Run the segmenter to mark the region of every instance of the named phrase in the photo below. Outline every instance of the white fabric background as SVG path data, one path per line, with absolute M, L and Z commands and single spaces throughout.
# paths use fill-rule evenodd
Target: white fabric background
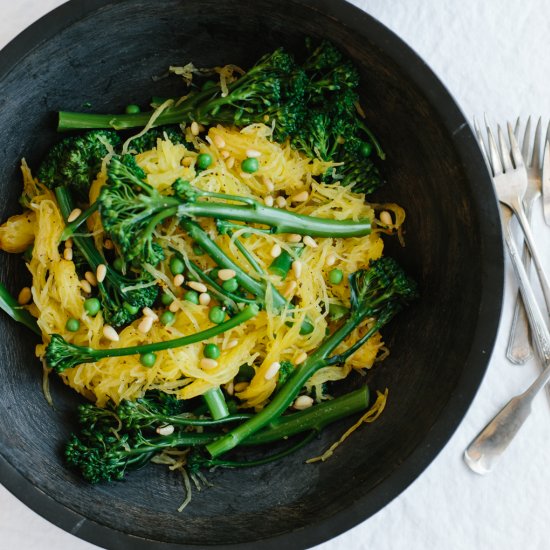
M 498 341 L 489 369 L 477 396 L 465 419 L 446 447 L 418 480 L 377 515 L 336 539 L 319 546 L 317 550 L 358 549 L 397 550 L 462 550 L 468 548 L 490 550 L 514 550 L 520 547 L 536 550 L 550 549 L 549 497 L 550 489 L 550 409 L 543 395 L 535 403 L 533 414 L 494 472 L 483 478 L 471 473 L 462 462 L 462 450 L 482 426 L 513 394 L 526 387 L 538 370 L 534 361 L 524 367 L 511 366 L 504 357 L 513 301 L 513 287 L 510 275 Z M 550 20 L 550 2 L 543 0 L 385 0 L 354 0 L 357 4 L 392 29 L 420 54 L 447 86 L 468 117 L 488 114 L 492 120 L 502 121 L 518 116 L 541 115 L 546 123 L 550 116 L 550 57 L 548 53 L 548 32 Z M 35 550 L 89 550 L 95 547 L 60 530 L 31 511 L 0 486 L 0 549 L 12 550 L 31 548 Z M 63 0 L 0 0 L 3 15 L 0 19 L 0 48 L 40 16 L 61 4 Z M 550 250 L 545 260 L 550 268 Z M 548 228 L 544 242 L 548 243 Z

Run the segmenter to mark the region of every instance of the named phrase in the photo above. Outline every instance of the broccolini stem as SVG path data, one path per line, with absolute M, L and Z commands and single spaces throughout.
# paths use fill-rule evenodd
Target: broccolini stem
M 79 215 L 77 219 L 72 222 L 66 224 L 65 228 L 61 235 L 61 241 L 65 241 L 72 236 L 79 227 L 94 213 L 98 210 L 99 204 L 96 200 L 88 209 L 87 209 Z
M 14 320 L 24 325 L 38 335 L 41 336 L 41 332 L 37 324 L 36 320 L 23 306 L 19 305 L 17 301 L 3 284 L 0 282 L 0 308 Z
M 214 420 L 219 420 L 228 416 L 229 416 L 229 412 L 223 393 L 219 387 L 215 387 L 207 391 L 203 396 L 203 397 Z

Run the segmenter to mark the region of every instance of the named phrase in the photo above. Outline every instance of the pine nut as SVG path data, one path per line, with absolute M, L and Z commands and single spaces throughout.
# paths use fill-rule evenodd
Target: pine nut
M 237 346 L 239 342 L 238 341 L 237 339 L 233 339 L 229 341 L 228 342 L 224 348 L 226 350 L 232 349 Z
M 189 283 L 188 281 L 188 286 L 192 289 L 200 293 L 206 293 L 208 289 L 207 288 L 205 284 L 195 281 L 190 281 Z
M 68 221 L 70 223 L 74 221 L 82 214 L 82 210 L 78 208 L 76 208 L 72 210 L 67 219 L 67 223 Z
M 275 258 L 281 255 L 282 251 L 282 249 L 280 245 L 279 244 L 275 244 L 271 249 L 270 253 L 271 257 Z
M 278 372 L 281 366 L 279 362 L 273 362 L 266 371 L 264 377 L 267 381 L 273 379 Z
M 23 287 L 20 292 L 18 296 L 18 300 L 17 300 L 19 305 L 25 305 L 29 303 L 32 297 L 32 293 L 30 288 L 28 287 Z
M 283 296 L 288 297 L 296 290 L 298 283 L 295 281 L 290 281 L 283 292 Z
M 144 316 L 141 320 L 138 326 L 138 331 L 144 334 L 146 334 L 150 331 L 152 327 L 154 322 L 153 318 L 148 316 Z
M 294 362 L 296 366 L 297 365 L 302 363 L 306 360 L 308 356 L 306 352 L 302 352 L 297 356 L 296 357 Z
M 193 121 L 190 126 L 191 132 L 193 136 L 197 136 L 198 135 L 200 130 L 199 127 L 198 123 L 195 121 Z
M 107 269 L 105 264 L 101 264 L 97 266 L 96 274 L 96 278 L 98 283 L 99 283 L 103 282 L 105 278 L 107 273 Z
M 110 239 L 106 239 L 103 244 L 103 247 L 108 250 L 112 250 L 114 248 L 114 244 L 113 243 Z
M 87 271 L 84 276 L 85 276 L 86 281 L 92 286 L 97 286 L 98 282 L 96 276 L 93 272 L 89 271 Z
M 229 151 L 225 150 L 224 150 L 220 152 L 222 158 L 225 159 L 229 158 L 230 154 Z
M 103 333 L 104 337 L 111 341 L 116 342 L 120 341 L 119 335 L 115 329 L 112 326 L 108 325 L 104 325 L 103 329 Z
M 179 287 L 183 285 L 184 281 L 184 277 L 182 274 L 178 274 L 174 276 L 173 281 L 174 286 Z
M 269 178 L 265 177 L 264 178 L 264 184 L 267 190 L 267 191 L 271 192 L 275 189 L 275 185 L 274 184 Z
M 218 366 L 218 362 L 216 360 L 208 358 L 202 358 L 200 361 L 200 368 L 203 369 L 212 369 L 217 367 Z
M 278 196 L 275 201 L 276 205 L 280 208 L 284 208 L 287 204 L 287 202 L 286 198 L 282 196 Z
M 290 243 L 297 243 L 301 242 L 302 238 L 302 236 L 298 234 L 289 234 L 287 238 L 287 241 Z
M 211 301 L 211 297 L 210 294 L 206 293 L 201 293 L 199 296 L 199 304 L 204 306 L 208 306 L 209 305 Z
M 191 166 L 193 159 L 190 157 L 184 157 L 181 161 L 181 165 L 185 167 L 187 167 Z
M 236 276 L 236 272 L 232 269 L 220 269 L 218 273 L 218 278 L 223 281 L 226 281 L 235 277 Z
M 145 307 L 142 309 L 142 313 L 144 316 L 153 318 L 154 321 L 158 320 L 158 315 L 149 307 Z
M 225 141 L 221 135 L 215 135 L 213 139 L 214 144 L 220 149 L 222 149 L 225 147 L 226 143 Z
M 303 267 L 303 263 L 299 260 L 295 260 L 292 264 L 292 269 L 295 276 L 298 280 L 301 276 Z
M 335 264 L 336 260 L 337 259 L 335 254 L 334 253 L 330 253 L 327 257 L 325 261 L 325 264 L 328 266 L 332 266 Z
M 230 382 L 225 385 L 225 387 L 226 393 L 231 396 L 234 394 L 234 385 L 233 381 Z
M 63 258 L 68 261 L 72 261 L 73 257 L 73 252 L 72 248 L 65 248 L 63 254 Z
M 161 426 L 156 428 L 156 433 L 163 436 L 168 436 L 173 434 L 175 429 L 173 425 L 169 425 Z
M 311 407 L 313 404 L 313 400 L 310 396 L 304 395 L 302 395 L 297 398 L 294 402 L 293 407 L 297 410 L 304 410 Z
M 240 382 L 234 385 L 234 391 L 238 393 L 244 391 L 248 386 L 249 385 L 248 382 Z
M 180 305 L 179 302 L 175 301 L 174 301 L 169 305 L 168 309 L 173 313 L 175 313 L 180 309 Z
M 297 194 L 291 198 L 292 203 L 293 202 L 304 202 L 308 200 L 309 198 L 309 194 L 306 190 Z
M 266 206 L 271 207 L 273 207 L 274 201 L 273 197 L 270 195 L 269 195 L 265 197 L 264 201 Z
M 303 243 L 307 246 L 312 247 L 310 248 L 315 248 L 319 245 L 317 243 L 311 236 L 307 235 L 303 237 Z
M 381 222 L 385 225 L 392 225 L 393 223 L 392 217 L 391 217 L 390 213 L 384 210 L 380 213 L 379 218 Z
M 68 238 L 65 242 L 65 248 L 73 248 L 73 242 L 72 238 Z
M 228 157 L 226 161 L 226 166 L 228 169 L 232 169 L 234 167 L 235 163 L 235 158 L 233 157 Z
M 246 152 L 246 156 L 249 158 L 258 158 L 261 156 L 261 152 L 254 149 L 247 149 Z
M 80 286 L 83 291 L 88 294 L 92 292 L 92 288 L 90 284 L 87 280 L 84 279 L 79 282 Z

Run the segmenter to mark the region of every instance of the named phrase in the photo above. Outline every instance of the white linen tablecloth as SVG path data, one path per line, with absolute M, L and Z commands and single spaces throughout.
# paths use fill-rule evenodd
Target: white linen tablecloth
M 317 550 L 358 549 L 395 550 L 463 550 L 467 548 L 489 550 L 515 550 L 521 547 L 533 550 L 550 549 L 550 469 L 547 461 L 550 456 L 550 409 L 543 395 L 536 401 L 532 415 L 491 476 L 483 477 L 471 473 L 461 461 L 464 447 L 485 423 L 514 394 L 526 387 L 539 370 L 534 360 L 523 367 L 512 366 L 504 357 L 510 323 L 515 285 L 508 265 L 508 282 L 499 336 L 487 374 L 465 419 L 448 444 L 431 465 L 407 490 L 372 518 L 337 538 L 319 546 Z M 548 32 L 550 21 L 550 3 L 545 0 L 398 0 L 355 0 L 356 4 L 393 30 L 423 57 L 452 93 L 467 117 L 488 115 L 493 120 L 501 122 L 518 116 L 541 115 L 546 124 L 550 117 L 550 56 L 548 52 Z M 4 550 L 90 550 L 96 547 L 57 528 L 30 510 L 0 485 L 0 548 Z M 41 15 L 62 4 L 64 0 L 1 0 L 0 48 Z M 550 267 L 550 253 L 548 249 L 544 262 Z M 537 225 L 544 228 L 537 209 Z M 550 230 L 546 227 L 546 245 Z

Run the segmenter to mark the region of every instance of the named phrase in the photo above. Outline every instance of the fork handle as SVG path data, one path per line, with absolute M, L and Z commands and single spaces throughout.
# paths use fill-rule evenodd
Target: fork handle
M 529 222 L 526 217 L 521 201 L 519 199 L 510 205 L 519 221 L 524 234 L 525 240 L 529 249 L 539 280 L 546 306 L 546 314 L 548 315 L 550 311 L 550 283 L 549 283 L 543 268 L 532 233 Z

